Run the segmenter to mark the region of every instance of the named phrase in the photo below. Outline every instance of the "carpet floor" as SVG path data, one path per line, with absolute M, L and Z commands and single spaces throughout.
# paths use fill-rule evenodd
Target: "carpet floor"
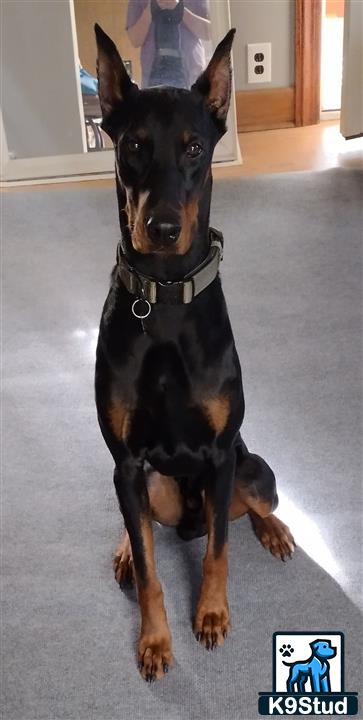
M 272 688 L 271 647 L 275 630 L 344 631 L 346 689 L 357 692 L 362 678 L 359 600 L 361 588 L 361 358 L 362 173 L 338 169 L 313 174 L 304 173 L 215 182 L 211 222 L 225 233 L 225 251 L 222 278 L 243 371 L 246 405 L 243 435 L 249 448 L 265 457 L 276 473 L 281 498 L 280 515 L 290 526 L 299 544 L 293 559 L 283 565 L 265 551 L 254 536 L 247 517 L 231 524 L 229 597 L 233 629 L 224 647 L 210 654 L 196 643 L 190 627 L 198 589 L 205 538 L 184 544 L 171 529 L 155 527 L 156 555 L 173 637 L 176 666 L 164 680 L 151 686 L 140 680 L 134 657 L 140 616 L 134 593 L 122 594 L 113 579 L 112 556 L 122 525 L 112 485 L 112 461 L 98 429 L 93 400 L 93 367 L 97 328 L 118 238 L 115 192 L 107 188 L 26 190 L 3 194 L 4 329 L 2 543 L 2 626 L 3 720 L 252 720 L 258 717 L 258 693 Z

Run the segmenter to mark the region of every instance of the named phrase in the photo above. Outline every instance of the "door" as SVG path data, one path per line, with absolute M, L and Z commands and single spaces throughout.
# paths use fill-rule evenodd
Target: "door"
M 344 27 L 343 54 L 343 76 L 340 130 L 342 134 L 346 139 L 363 135 L 363 52 L 362 48 L 363 28 L 363 2 L 359 0 L 345 0 Z
M 81 68 L 85 63 L 83 55 L 88 59 L 86 69 L 91 77 L 95 75 L 95 61 L 96 51 L 92 24 L 97 21 L 102 25 L 102 18 L 108 6 L 120 11 L 110 28 L 104 27 L 119 45 L 131 47 L 121 40 L 125 29 L 125 19 L 128 0 L 91 0 L 65 0 L 56 3 L 52 0 L 13 0 L 3 4 L 3 85 L 0 127 L 2 150 L 1 179 L 6 182 L 86 176 L 106 176 L 114 172 L 113 150 L 99 127 L 100 122 L 97 98 L 85 95 L 81 88 Z M 216 149 L 214 161 L 231 163 L 240 161 L 233 92 L 228 122 L 228 131 Z M 209 3 L 211 24 L 210 52 L 230 27 L 229 2 L 213 2 Z M 138 61 L 136 51 L 130 56 L 136 68 Z M 87 17 L 87 26 L 83 28 L 82 17 Z

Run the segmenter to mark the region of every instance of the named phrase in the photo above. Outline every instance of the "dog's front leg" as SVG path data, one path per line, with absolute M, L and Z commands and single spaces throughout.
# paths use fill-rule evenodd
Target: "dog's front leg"
M 138 662 L 140 671 L 145 680 L 151 682 L 156 679 L 160 679 L 167 671 L 173 660 L 172 653 L 171 636 L 168 624 L 164 605 L 162 588 L 155 569 L 151 512 L 144 470 L 128 459 L 117 464 L 114 475 L 114 483 L 127 530 L 130 538 L 141 614 L 141 630 L 138 645 Z
M 233 451 L 222 463 L 209 469 L 205 482 L 205 501 L 208 535 L 207 549 L 203 562 L 203 576 L 201 589 L 194 622 L 194 632 L 197 638 L 208 650 L 223 644 L 230 626 L 229 610 L 227 597 L 228 551 L 227 539 L 229 507 L 235 471 L 235 454 Z

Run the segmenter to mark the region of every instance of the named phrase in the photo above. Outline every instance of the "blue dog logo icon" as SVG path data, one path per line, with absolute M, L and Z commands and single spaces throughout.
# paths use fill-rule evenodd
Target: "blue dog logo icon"
M 344 633 L 338 630 L 316 630 L 305 631 L 277 631 L 273 633 L 272 648 L 272 691 L 259 693 L 258 707 L 260 715 L 279 716 L 288 715 L 321 716 L 355 716 L 358 712 L 358 692 L 345 690 L 344 675 L 345 642 Z
M 299 661 L 289 662 L 282 660 L 283 664 L 290 667 L 290 672 L 286 684 L 287 692 L 292 693 L 306 693 L 305 685 L 310 678 L 311 692 L 316 693 L 327 693 L 331 692 L 329 659 L 336 657 L 336 647 L 333 647 L 330 640 L 317 639 L 310 643 L 311 653 L 310 658 L 305 661 Z

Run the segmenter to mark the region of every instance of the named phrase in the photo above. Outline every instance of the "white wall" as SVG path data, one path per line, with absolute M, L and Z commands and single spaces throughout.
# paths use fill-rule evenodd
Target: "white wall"
M 294 68 L 295 4 L 294 0 L 230 0 L 231 18 L 232 27 L 236 27 L 237 32 L 234 44 L 234 69 L 236 90 L 255 90 L 269 88 L 290 86 L 294 84 Z M 272 83 L 247 84 L 247 44 L 256 42 L 272 42 Z
M 2 111 L 9 152 L 19 158 L 76 153 L 83 152 L 83 145 L 71 28 L 71 12 L 68 0 L 12 0 L 2 2 Z

